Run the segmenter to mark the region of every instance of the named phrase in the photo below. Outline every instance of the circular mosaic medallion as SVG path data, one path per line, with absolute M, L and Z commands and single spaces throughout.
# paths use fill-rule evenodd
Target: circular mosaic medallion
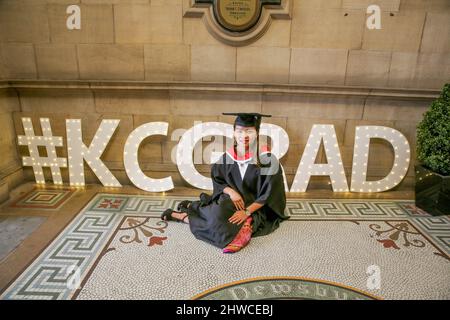
M 213 288 L 195 296 L 193 299 L 198 300 L 274 300 L 276 299 L 291 300 L 378 300 L 380 298 L 354 288 L 339 284 L 320 280 L 296 277 L 265 277 L 263 278 L 254 278 L 230 283 L 219 287 Z

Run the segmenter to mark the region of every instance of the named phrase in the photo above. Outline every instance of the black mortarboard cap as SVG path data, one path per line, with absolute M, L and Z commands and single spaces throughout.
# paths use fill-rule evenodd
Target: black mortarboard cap
M 234 124 L 237 125 L 245 127 L 250 127 L 254 126 L 258 132 L 260 127 L 262 117 L 271 117 L 271 115 L 267 115 L 256 113 L 221 113 L 224 115 L 232 115 L 237 116 L 237 117 Z

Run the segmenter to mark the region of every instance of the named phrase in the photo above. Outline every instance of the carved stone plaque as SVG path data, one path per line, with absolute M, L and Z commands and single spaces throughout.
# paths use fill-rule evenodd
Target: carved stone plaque
M 209 31 L 213 36 L 226 43 L 237 46 L 248 44 L 262 36 L 269 26 L 272 18 L 281 19 L 290 19 L 291 10 L 292 4 L 292 0 L 191 0 L 191 4 L 184 14 L 185 17 L 202 17 Z

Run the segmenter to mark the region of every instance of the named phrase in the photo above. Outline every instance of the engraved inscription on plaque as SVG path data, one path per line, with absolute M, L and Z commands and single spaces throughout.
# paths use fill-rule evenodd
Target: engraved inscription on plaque
M 213 5 L 213 9 L 216 20 L 225 30 L 236 32 L 244 32 L 252 28 L 258 21 L 261 15 L 262 7 L 265 5 L 280 5 L 282 0 L 196 0 L 196 3 L 209 3 Z
M 189 0 L 191 4 L 184 14 L 183 17 L 194 18 L 192 17 L 202 18 L 210 34 L 220 41 L 229 45 L 236 46 L 242 46 L 250 44 L 260 38 L 268 29 L 273 19 L 291 19 L 292 8 L 294 0 Z
M 228 29 L 234 31 L 243 31 L 251 27 L 258 20 L 260 12 L 260 5 L 259 0 L 220 0 L 216 8 L 219 21 L 221 21 L 222 25 Z

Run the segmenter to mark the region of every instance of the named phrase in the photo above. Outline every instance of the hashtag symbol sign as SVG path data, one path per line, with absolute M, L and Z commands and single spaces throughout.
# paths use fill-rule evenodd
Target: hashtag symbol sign
M 62 137 L 53 136 L 49 119 L 47 118 L 40 118 L 40 122 L 43 134 L 43 136 L 35 136 L 31 118 L 22 118 L 22 122 L 24 129 L 25 135 L 18 136 L 18 144 L 22 146 L 27 146 L 29 151 L 30 156 L 22 158 L 24 166 L 29 166 L 33 167 L 33 171 L 35 176 L 36 182 L 45 184 L 45 179 L 43 171 L 43 167 L 50 167 L 51 172 L 54 184 L 62 184 L 61 170 L 59 169 L 67 167 L 67 158 L 58 158 L 56 152 L 56 147 L 63 147 L 63 141 Z M 42 157 L 39 153 L 39 146 L 46 148 L 47 157 Z

